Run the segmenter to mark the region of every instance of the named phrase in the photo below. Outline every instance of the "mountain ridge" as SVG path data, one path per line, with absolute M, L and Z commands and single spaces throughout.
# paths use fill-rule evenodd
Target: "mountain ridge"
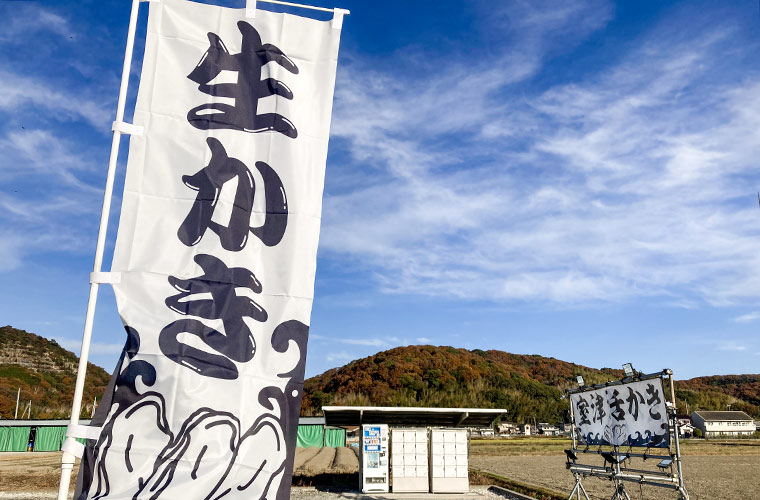
M 393 348 L 328 370 L 305 381 L 301 414 L 305 416 L 318 415 L 322 406 L 330 404 L 388 406 L 476 407 L 506 408 L 511 421 L 520 423 L 537 421 L 558 423 L 563 419 L 567 404 L 559 398 L 564 390 L 576 387 L 576 375 L 582 375 L 588 385 L 622 378 L 622 370 L 607 368 L 597 369 L 545 356 L 516 354 L 495 350 L 470 350 L 448 346 L 413 345 Z M 0 327 L 0 418 L 13 418 L 17 387 L 22 389 L 22 403 L 32 400 L 32 418 L 68 418 L 78 362 L 77 356 L 61 347 L 56 342 L 10 326 Z M 715 375 L 675 381 L 679 411 L 732 409 L 745 411 L 756 418 L 760 418 L 760 374 Z M 93 398 L 102 398 L 110 377 L 105 370 L 89 362 L 84 396 L 83 419 L 91 415 Z

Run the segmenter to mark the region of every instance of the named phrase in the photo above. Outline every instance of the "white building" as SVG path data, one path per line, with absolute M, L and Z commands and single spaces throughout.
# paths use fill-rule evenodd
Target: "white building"
M 692 413 L 691 418 L 691 422 L 694 427 L 700 430 L 705 438 L 716 437 L 727 437 L 750 436 L 755 432 L 756 428 L 753 419 L 745 413 L 741 411 L 697 411 Z
M 551 424 L 547 423 L 537 423 L 537 430 L 538 434 L 546 435 L 551 436 L 559 435 L 561 431 L 557 427 Z
M 529 424 L 520 424 L 519 429 L 521 434 L 528 436 L 531 435 L 531 425 Z

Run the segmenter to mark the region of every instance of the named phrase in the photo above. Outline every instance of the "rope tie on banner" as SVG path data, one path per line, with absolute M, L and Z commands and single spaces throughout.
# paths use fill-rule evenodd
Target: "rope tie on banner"
M 121 282 L 121 272 L 91 272 L 89 281 L 90 283 L 107 284 L 117 284 Z
M 85 448 L 84 444 L 76 440 L 76 438 L 89 439 L 98 439 L 102 429 L 101 427 L 90 426 L 77 424 L 71 424 L 67 427 L 66 434 L 66 438 L 62 445 L 61 450 L 69 453 L 78 458 L 82 458 Z
M 127 134 L 139 136 L 142 136 L 144 131 L 144 127 L 131 124 L 121 121 L 114 121 L 112 125 L 112 131 L 117 131 L 123 134 Z

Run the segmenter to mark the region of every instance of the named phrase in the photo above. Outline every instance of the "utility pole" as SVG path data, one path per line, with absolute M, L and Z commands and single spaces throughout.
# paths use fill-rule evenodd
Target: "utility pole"
M 19 418 L 18 417 L 18 411 L 20 395 L 20 386 L 18 389 L 16 403 L 14 418 L 15 419 Z

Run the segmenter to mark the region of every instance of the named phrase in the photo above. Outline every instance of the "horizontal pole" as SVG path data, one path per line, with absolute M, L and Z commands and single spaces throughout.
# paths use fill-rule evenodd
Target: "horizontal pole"
M 654 459 L 671 459 L 674 457 L 671 455 L 661 455 L 649 454 L 633 453 L 610 450 L 609 453 L 616 456 L 620 456 L 637 458 Z M 572 449 L 573 452 L 580 453 L 601 454 L 602 451 L 595 449 Z
M 663 378 L 673 373 L 670 369 L 665 369 L 660 372 L 648 374 L 642 374 L 624 378 L 623 379 L 590 386 L 585 386 L 565 391 L 565 395 L 591 391 L 611 386 L 621 385 L 633 382 L 655 379 L 656 378 Z
M 572 466 L 568 469 L 574 473 L 579 473 L 585 475 L 597 477 L 602 477 L 610 479 L 617 479 L 634 482 L 648 484 L 676 489 L 678 489 L 677 478 L 671 476 L 663 477 L 648 475 L 638 475 L 623 473 L 619 473 L 595 466 L 584 466 Z
M 319 11 L 328 12 L 333 12 L 337 9 L 333 8 L 328 8 L 308 5 L 289 2 L 281 0 L 258 0 L 259 2 L 263 2 L 268 3 L 293 7 L 301 8 Z M 343 9 L 344 14 L 349 15 L 350 11 Z

